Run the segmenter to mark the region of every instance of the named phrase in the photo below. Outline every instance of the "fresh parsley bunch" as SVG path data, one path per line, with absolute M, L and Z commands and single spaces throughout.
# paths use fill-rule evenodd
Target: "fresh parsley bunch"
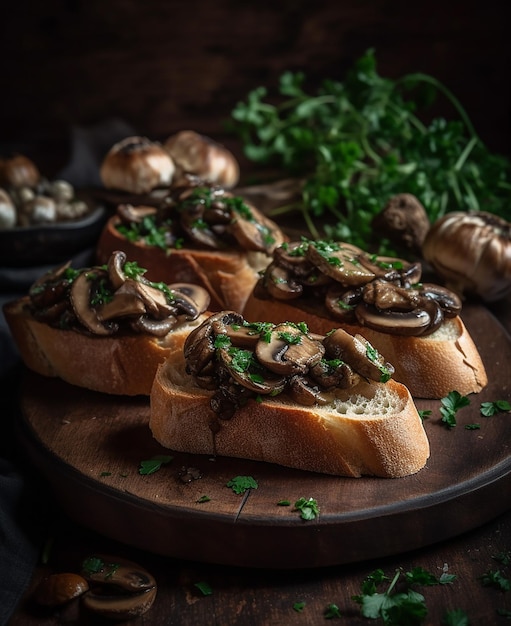
M 300 203 L 278 209 L 279 213 L 300 209 L 313 237 L 343 240 L 365 247 L 373 237 L 371 222 L 394 194 L 411 193 L 421 200 L 432 223 L 449 210 L 490 211 L 506 219 L 511 219 L 511 162 L 506 157 L 490 153 L 476 133 L 465 111 L 455 97 L 437 79 L 421 73 L 408 74 L 397 80 L 381 77 L 377 71 L 374 50 L 369 50 L 356 63 L 343 82 L 325 79 L 313 95 L 306 90 L 306 75 L 301 72 L 286 72 L 280 77 L 279 94 L 271 97 L 265 87 L 256 88 L 232 110 L 229 127 L 241 140 L 248 159 L 301 179 L 303 183 Z M 426 124 L 418 113 L 426 110 L 440 93 L 449 99 L 457 114 L 457 119 L 436 118 Z M 389 252 L 383 242 L 378 249 L 379 253 Z

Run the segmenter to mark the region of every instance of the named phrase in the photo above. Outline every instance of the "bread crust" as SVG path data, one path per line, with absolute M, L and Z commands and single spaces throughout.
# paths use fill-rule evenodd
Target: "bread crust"
M 207 289 L 211 297 L 210 310 L 232 309 L 238 311 L 242 311 L 249 296 L 259 277 L 258 272 L 268 264 L 269 260 L 263 253 L 238 251 L 203 250 L 187 248 L 165 251 L 156 247 L 147 245 L 142 242 L 131 242 L 121 235 L 116 227 L 120 222 L 119 217 L 113 216 L 107 222 L 99 238 L 96 251 L 97 260 L 99 264 L 105 263 L 114 250 L 123 250 L 129 258 L 147 270 L 145 276 L 150 280 L 164 281 L 168 283 L 183 282 L 197 284 Z
M 204 321 L 209 314 L 203 314 L 193 321 L 186 321 L 161 339 L 145 334 L 118 334 L 110 336 L 97 336 L 72 330 L 61 330 L 35 320 L 28 312 L 27 305 L 30 299 L 26 296 L 3 306 L 3 312 L 21 357 L 26 366 L 39 374 L 49 377 L 58 377 L 71 384 L 108 394 L 121 395 L 149 395 L 157 368 L 172 351 L 183 349 L 184 342 L 189 332 Z
M 429 444 L 422 422 L 408 390 L 402 385 L 392 380 L 386 383 L 362 383 L 351 389 L 339 393 L 345 400 L 338 412 L 330 407 L 306 407 L 295 403 L 283 394 L 271 399 L 251 400 L 237 411 L 231 419 L 218 422 L 209 404 L 213 392 L 197 387 L 185 372 L 184 356 L 175 352 L 157 370 L 150 396 L 150 427 L 154 437 L 161 445 L 172 450 L 200 454 L 228 456 L 267 462 L 298 469 L 349 477 L 368 475 L 390 478 L 396 478 L 415 473 L 425 466 L 430 452 Z M 370 406 L 381 409 L 373 414 L 363 414 L 361 398 L 369 398 Z
M 379 332 L 365 326 L 342 324 L 331 319 L 312 305 L 308 305 L 298 300 L 282 301 L 271 299 L 259 299 L 252 292 L 246 302 L 243 313 L 248 322 L 263 319 L 275 323 L 285 320 L 295 322 L 303 321 L 308 325 L 310 332 L 326 335 L 332 328 L 341 327 L 351 334 L 362 334 L 395 368 L 393 378 L 406 386 L 415 398 L 440 399 L 455 390 L 464 395 L 480 392 L 488 383 L 486 371 L 476 346 L 462 320 L 459 316 L 446 320 L 441 330 L 424 337 L 415 337 L 395 335 Z M 446 329 L 450 330 L 447 339 Z

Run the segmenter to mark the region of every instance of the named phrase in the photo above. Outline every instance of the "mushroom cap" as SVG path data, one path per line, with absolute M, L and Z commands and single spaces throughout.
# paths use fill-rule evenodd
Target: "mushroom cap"
M 191 130 L 183 130 L 167 138 L 163 145 L 175 163 L 182 172 L 196 175 L 200 178 L 230 188 L 234 187 L 239 181 L 239 165 L 233 154 L 225 147 L 211 138 Z
M 104 158 L 100 168 L 100 176 L 105 188 L 120 190 L 137 194 L 148 193 L 157 188 L 170 185 L 175 171 L 175 165 L 170 156 L 159 143 L 152 141 L 145 137 L 134 136 L 126 138 L 112 146 Z
M 34 599 L 40 605 L 56 607 L 65 604 L 87 592 L 90 586 L 83 576 L 70 572 L 64 572 L 51 574 L 42 580 L 35 591 Z

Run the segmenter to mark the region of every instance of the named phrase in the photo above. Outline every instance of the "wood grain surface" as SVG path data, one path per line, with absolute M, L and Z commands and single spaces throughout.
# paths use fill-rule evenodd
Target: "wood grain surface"
M 440 422 L 439 401 L 416 400 L 418 408 L 433 411 L 424 424 L 431 444 L 431 457 L 426 467 L 415 475 L 393 480 L 372 478 L 348 479 L 291 470 L 273 465 L 240 460 L 173 454 L 173 461 L 150 476 L 138 473 L 139 462 L 167 452 L 154 441 L 148 428 L 149 404 L 146 398 L 124 398 L 95 393 L 26 372 L 21 403 L 24 428 L 21 435 L 34 462 L 46 476 L 63 508 L 70 516 L 98 532 L 138 548 L 168 556 L 222 564 L 276 568 L 319 567 L 364 560 L 419 548 L 462 533 L 494 518 L 508 508 L 511 491 L 511 423 L 507 415 L 483 417 L 479 410 L 481 401 L 511 400 L 508 365 L 511 361 L 511 341 L 499 322 L 483 306 L 466 306 L 463 318 L 481 352 L 490 382 L 484 391 L 471 397 L 471 404 L 459 412 L 456 427 L 449 430 Z M 301 497 L 316 498 L 321 509 L 319 519 L 305 523 L 292 507 L 277 506 L 280 500 L 296 501 Z M 253 476 L 260 486 L 241 497 L 225 486 L 230 479 L 239 475 Z M 185 483 L 180 476 L 185 468 L 196 468 L 202 477 Z M 480 423 L 478 430 L 465 429 L 465 425 Z M 203 494 L 211 499 L 200 504 Z

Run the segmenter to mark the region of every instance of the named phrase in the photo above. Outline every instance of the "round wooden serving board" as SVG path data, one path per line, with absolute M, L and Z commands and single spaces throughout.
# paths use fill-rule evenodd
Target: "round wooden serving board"
M 165 556 L 240 566 L 279 568 L 317 567 L 358 561 L 407 551 L 449 538 L 486 522 L 506 510 L 511 502 L 511 414 L 504 413 L 484 418 L 479 411 L 481 401 L 511 400 L 511 339 L 496 319 L 483 307 L 467 306 L 462 316 L 480 350 L 490 382 L 482 393 L 470 396 L 471 404 L 457 413 L 457 426 L 449 430 L 441 422 L 439 401 L 416 400 L 418 408 L 433 410 L 424 424 L 431 444 L 431 456 L 425 468 L 415 475 L 399 479 L 343 478 L 292 470 L 273 465 L 233 459 L 200 457 L 169 452 L 154 441 L 148 426 L 149 399 L 118 397 L 91 392 L 54 379 L 46 379 L 27 371 L 22 384 L 20 436 L 32 460 L 49 481 L 61 505 L 72 518 L 108 537 Z M 303 521 L 293 505 L 301 497 L 316 499 L 320 508 L 319 519 Z M 172 454 L 173 460 L 151 475 L 139 474 L 140 462 L 162 454 Z M 226 484 L 235 476 L 253 476 L 259 487 L 237 496 Z M 185 483 L 180 475 L 182 468 L 197 468 L 202 477 Z M 478 430 L 465 429 L 466 424 L 480 423 Z M 281 500 L 289 500 L 291 506 L 278 506 Z M 210 499 L 199 503 L 202 496 Z

